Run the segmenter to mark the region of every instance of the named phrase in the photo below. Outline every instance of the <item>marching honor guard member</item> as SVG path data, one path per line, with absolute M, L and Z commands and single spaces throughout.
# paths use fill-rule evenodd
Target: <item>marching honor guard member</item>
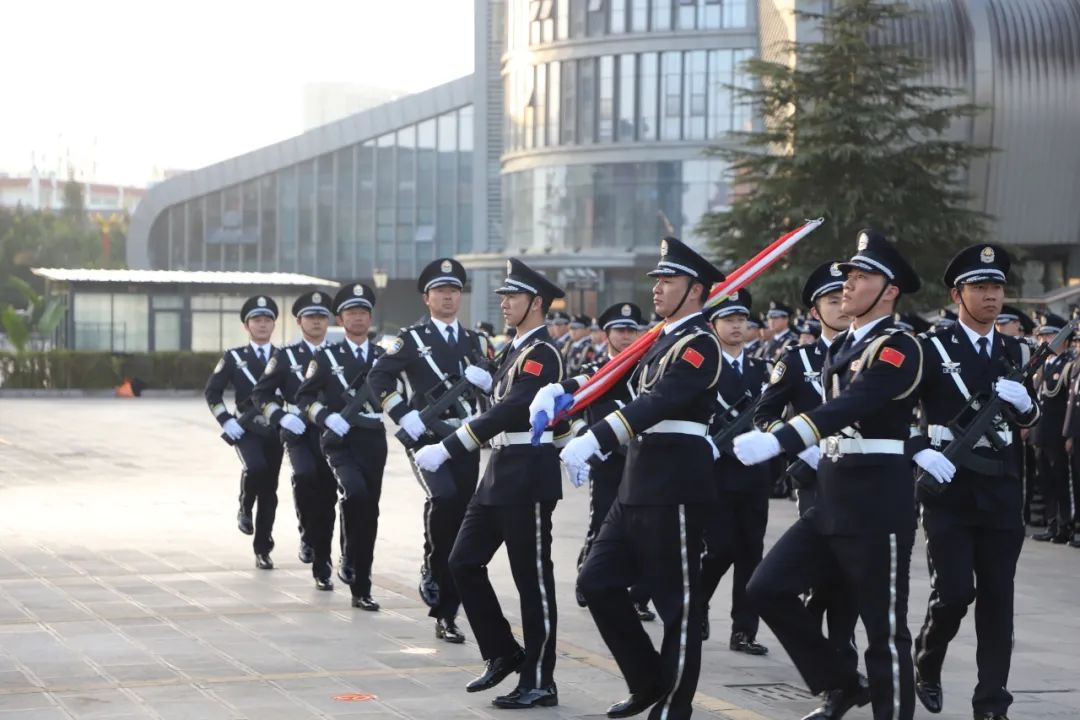
M 659 337 L 633 370 L 630 381 L 637 394 L 634 400 L 609 415 L 567 445 L 560 456 L 576 485 L 586 479 L 589 460 L 628 444 L 626 467 L 617 498 L 607 516 L 577 578 L 596 626 L 619 666 L 630 691 L 629 697 L 608 709 L 608 717 L 628 717 L 650 708 L 652 720 L 678 720 L 689 717 L 700 670 L 702 618 L 701 563 L 703 525 L 708 506 L 717 496 L 712 480 L 713 456 L 707 428 L 714 411 L 722 351 L 701 310 L 710 288 L 725 278 L 721 272 L 677 238 L 662 239 L 659 263 L 648 275 L 657 278 L 653 290 L 654 308 L 666 321 Z M 665 627 L 659 653 L 644 629 L 627 589 L 640 583 L 649 594 Z
M 592 319 L 586 315 L 578 315 L 573 318 L 569 325 L 569 332 L 570 340 L 563 349 L 565 361 L 565 371 L 567 375 L 576 375 L 586 363 L 591 362 L 594 358 L 590 328 L 592 324 Z
M 241 485 L 237 521 L 241 533 L 252 535 L 256 568 L 267 570 L 274 568 L 270 555 L 274 545 L 272 531 L 276 513 L 278 477 L 283 455 L 282 447 L 275 433 L 252 403 L 251 393 L 268 362 L 274 357 L 277 351 L 271 343 L 279 308 L 268 295 L 248 298 L 241 308 L 240 318 L 250 338 L 249 343 L 226 351 L 215 367 L 206 385 L 204 394 L 211 412 L 224 430 L 222 437 L 234 447 L 242 465 Z M 236 413 L 230 413 L 223 401 L 224 392 L 230 386 L 234 389 Z
M 959 310 L 957 323 L 923 339 L 923 377 L 918 391 L 927 431 L 909 441 L 915 462 L 944 487 L 931 493 L 921 485 L 917 488 L 931 580 L 931 591 L 926 618 L 915 644 L 916 695 L 930 713 L 941 713 L 943 703 L 941 672 L 949 642 L 954 638 L 970 603 L 975 602 L 978 680 L 972 700 L 975 720 L 1004 720 L 1013 696 L 1007 690 L 1013 632 L 1014 575 L 1024 536 L 1019 428 L 1032 426 L 1040 415 L 1033 391 L 1021 383 L 1004 378 L 1011 368 L 1027 366 L 1031 348 L 1015 339 L 995 332 L 994 327 L 1002 308 L 1010 259 L 1004 248 L 981 243 L 962 250 L 949 264 L 942 278 Z M 972 420 L 971 398 L 996 396 L 1005 401 L 1007 410 L 997 418 L 994 430 L 1000 438 L 1001 450 L 982 437 L 974 446 L 974 454 L 997 470 L 991 475 L 983 468 L 953 463 L 941 453 L 955 440 L 948 425 L 955 420 L 961 425 Z
M 805 718 L 817 720 L 836 720 L 854 706 L 872 702 L 874 720 L 911 720 L 915 706 L 910 634 L 906 622 L 910 557 L 914 539 L 915 512 L 911 462 L 905 453 L 922 365 L 918 339 L 894 327 L 891 319 L 901 293 L 915 293 L 922 283 L 892 243 L 871 229 L 859 232 L 856 255 L 838 267 L 846 274 L 840 307 L 852 320 L 850 328 L 834 340 L 826 357 L 823 374 L 826 402 L 766 432 L 754 431 L 736 438 L 735 452 L 746 465 L 764 462 L 783 452 L 798 454 L 817 444 L 820 448 L 816 504 L 788 530 L 762 561 L 748 585 L 749 597 L 789 654 L 813 693 L 826 693 L 824 705 Z M 822 634 L 821 624 L 798 597 L 808 588 L 822 587 L 828 568 L 841 568 L 869 639 L 865 654 L 869 690 L 832 642 Z
M 812 316 L 821 323 L 821 335 L 815 342 L 789 349 L 776 364 L 755 414 L 755 426 L 768 432 L 782 424 L 785 419 L 814 409 L 822 403 L 825 395 L 822 372 L 826 354 L 836 337 L 848 329 L 851 320 L 842 310 L 842 289 L 845 277 L 839 262 L 829 261 L 819 266 L 810 274 L 802 290 L 802 300 Z M 858 672 L 858 656 L 853 636 L 858 616 L 853 594 L 845 588 L 842 571 L 832 562 L 822 584 L 805 589 L 810 593 L 805 604 L 819 627 L 824 617 L 827 624 L 829 641 L 833 644 L 848 670 L 849 676 Z M 805 465 L 803 472 L 795 479 L 799 513 L 802 517 L 813 507 L 816 494 L 816 481 L 820 450 L 812 445 L 797 456 Z
M 766 314 L 766 319 L 770 333 L 770 338 L 764 345 L 761 357 L 771 363 L 775 363 L 787 349 L 797 344 L 797 337 L 791 327 L 794 312 L 792 308 L 780 302 L 772 301 Z
M 724 447 L 717 447 L 712 479 L 717 489 L 717 501 L 708 509 L 704 527 L 705 551 L 702 561 L 702 589 L 704 604 L 702 639 L 706 640 L 710 637 L 709 603 L 723 576 L 733 566 L 730 650 L 751 655 L 767 655 L 767 648 L 756 641 L 760 618 L 746 598 L 746 585 L 762 557 L 767 523 L 770 486 L 769 468 L 765 465 L 746 467 L 735 457 L 729 443 Z M 710 310 L 709 318 L 722 350 L 720 378 L 716 395 L 717 406 L 711 431 L 715 436 L 748 412 L 752 421 L 754 409 L 769 379 L 771 368 L 765 360 L 750 357 L 744 352 L 745 323 L 750 314 L 752 300 L 749 292 L 745 288 Z
M 380 606 L 372 597 L 371 569 L 377 533 L 382 482 L 387 453 L 387 445 L 380 407 L 366 386 L 365 379 L 375 361 L 385 351 L 367 339 L 376 297 L 370 287 L 360 283 L 343 286 L 332 300 L 338 323 L 345 331 L 345 341 L 321 349 L 308 364 L 304 381 L 297 391 L 297 404 L 310 423 L 322 432 L 321 448 L 337 482 L 344 559 L 338 577 L 351 586 L 352 607 L 375 612 Z
M 561 353 L 565 353 L 567 347 L 571 340 L 570 331 L 570 326 L 571 318 L 566 312 L 559 310 L 555 310 L 547 313 L 545 318 L 545 322 L 553 344 Z
M 1072 521 L 1072 499 L 1070 489 L 1070 471 L 1064 433 L 1068 402 L 1071 372 L 1075 370 L 1073 360 L 1075 356 L 1071 350 L 1065 349 L 1059 352 L 1052 352 L 1034 378 L 1042 416 L 1032 432 L 1032 443 L 1037 450 L 1039 487 L 1044 499 L 1047 530 L 1032 536 L 1033 540 L 1065 545 L 1070 539 L 1069 527 Z M 1040 344 L 1045 343 L 1066 325 L 1065 319 L 1055 314 L 1044 314 L 1036 333 Z
M 483 392 L 490 392 L 492 381 L 490 373 L 478 364 L 492 357 L 486 337 L 461 326 L 458 317 L 462 294 L 467 280 L 465 268 L 455 260 L 443 257 L 427 265 L 419 276 L 418 289 L 431 316 L 425 321 L 404 329 L 389 349 L 374 365 L 367 380 L 383 411 L 408 434 L 407 450 L 412 451 L 439 441 L 421 417 L 431 401 L 439 399 L 457 379 L 463 376 Z M 465 637 L 455 624 L 460 601 L 448 565 L 449 554 L 476 486 L 479 473 L 479 453 L 468 453 L 446 463 L 435 474 L 420 470 L 418 478 L 425 493 L 424 512 L 424 561 L 421 569 L 420 596 L 430 609 L 428 616 L 436 620 L 435 637 L 451 643 L 464 642 Z M 471 394 L 461 395 L 432 420 L 447 426 L 460 427 L 463 420 L 479 414 L 478 404 Z M 407 378 L 412 394 L 409 402 L 405 402 L 396 388 L 401 377 Z
M 311 564 L 316 587 L 326 591 L 333 590 L 331 550 L 334 529 L 337 494 L 334 476 L 320 448 L 318 429 L 307 428 L 297 403 L 297 391 L 304 381 L 305 370 L 324 343 L 331 316 L 330 296 L 318 289 L 301 295 L 292 305 L 292 311 L 302 335 L 300 340 L 284 347 L 270 360 L 252 392 L 252 401 L 272 427 L 278 428 L 292 468 L 292 488 L 300 535 L 299 559 L 302 563 Z
M 503 353 L 492 383 L 493 406 L 442 441 L 422 448 L 414 457 L 421 470 L 434 473 L 447 461 L 455 461 L 477 452 L 484 443 L 491 441 L 492 456 L 468 508 L 449 558 L 450 570 L 486 666 L 484 673 L 465 687 L 470 693 L 493 688 L 513 672 L 521 673 L 515 690 L 492 701 L 496 707 L 514 709 L 558 705 L 558 694 L 553 678 L 557 615 L 551 551 L 551 515 L 561 495 L 561 475 L 552 431 L 546 431 L 538 445 L 532 445 L 528 404 L 542 386 L 562 380 L 562 357 L 545 328 L 544 316 L 553 300 L 565 296 L 562 290 L 518 259 L 510 259 L 504 284 L 494 291 L 502 297 L 501 308 L 506 325 L 517 329 L 513 340 Z M 488 578 L 487 565 L 504 542 L 520 599 L 525 648 L 521 648 L 513 635 Z
M 574 392 L 589 378 L 638 338 L 645 323 L 641 309 L 633 303 L 617 303 L 604 311 L 598 320 L 605 334 L 606 355 L 583 367 L 580 374 L 550 388 L 558 394 Z M 625 470 L 626 450 L 620 445 L 604 460 L 597 459 L 590 462 L 589 521 L 585 542 L 578 556 L 578 570 L 582 566 L 616 497 Z M 617 383 L 582 412 L 571 419 L 571 434 L 578 434 L 600 421 L 609 414 L 622 408 L 634 397 L 628 379 Z M 630 594 L 641 621 L 653 621 L 656 615 L 648 608 L 648 593 L 640 586 L 630 588 Z M 578 605 L 585 608 L 587 603 L 579 588 L 575 588 Z

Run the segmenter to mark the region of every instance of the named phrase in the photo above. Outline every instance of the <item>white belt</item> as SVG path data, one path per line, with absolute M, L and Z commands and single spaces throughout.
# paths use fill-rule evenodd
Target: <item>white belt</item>
M 490 443 L 493 449 L 514 445 L 532 445 L 532 432 L 524 431 L 526 432 L 503 432 L 496 435 L 491 439 Z M 553 431 L 546 431 L 541 435 L 540 444 L 551 444 L 553 441 Z
M 831 436 L 820 441 L 819 446 L 822 454 L 834 460 L 844 455 L 853 454 L 889 454 L 902 455 L 904 451 L 904 441 L 900 440 L 886 439 L 849 438 Z
M 642 432 L 647 434 L 660 433 L 681 434 L 704 437 L 708 434 L 708 424 L 690 421 L 676 420 L 663 420 Z
M 932 424 L 928 426 L 928 430 L 931 443 L 934 447 L 940 447 L 946 443 L 952 441 L 954 437 L 950 429 L 945 426 Z M 1003 431 L 996 431 L 1003 444 L 1008 445 L 1012 444 L 1013 440 L 1013 433 L 1011 429 L 1007 429 Z M 973 447 L 978 448 L 983 447 L 988 448 L 992 447 L 991 443 L 984 437 L 980 437 Z

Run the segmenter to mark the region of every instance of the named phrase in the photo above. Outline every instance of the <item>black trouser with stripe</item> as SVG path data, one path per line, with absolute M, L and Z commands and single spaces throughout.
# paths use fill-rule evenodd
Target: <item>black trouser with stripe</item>
M 578 557 L 577 570 L 580 571 L 610 509 L 617 497 L 626 461 L 626 454 L 615 451 L 607 461 L 591 463 L 589 493 L 589 522 L 586 538 Z M 646 604 L 649 600 L 648 592 L 640 584 L 630 587 L 630 598 L 636 604 Z
M 337 487 L 340 498 L 340 514 L 343 551 L 355 574 L 355 581 L 351 587 L 353 597 L 371 595 L 371 571 L 377 535 L 382 482 L 387 455 L 387 443 L 384 429 L 353 428 L 342 441 L 330 432 L 324 434 L 322 446 L 327 459 L 337 481 Z
M 702 546 L 702 507 L 694 505 L 630 506 L 617 501 L 612 505 L 577 579 L 599 631 L 617 663 L 632 694 L 648 692 L 658 684 L 665 693 L 649 714 L 649 718 L 676 720 L 690 717 L 700 669 L 703 601 L 701 596 L 700 565 Z M 638 618 L 627 588 L 640 583 L 649 594 L 665 627 L 659 653 Z
M 505 543 L 512 574 L 519 594 L 525 647 L 525 659 L 521 667 L 518 687 L 528 689 L 550 686 L 553 682 L 557 618 L 555 587 L 551 557 L 551 517 L 557 501 L 503 506 L 482 505 L 474 500 L 469 505 L 449 558 L 449 564 L 464 608 L 484 660 L 511 655 L 519 648 L 489 580 L 487 567 L 499 547 Z
M 243 469 L 240 486 L 239 502 L 242 509 L 248 514 L 254 513 L 254 529 L 253 546 L 254 552 L 259 554 L 271 552 L 274 546 L 272 531 L 276 515 L 278 478 L 283 457 L 283 450 L 278 438 L 261 436 L 247 431 L 233 446 L 241 462 Z
M 420 472 L 418 479 L 425 494 L 423 515 L 424 523 L 424 569 L 439 588 L 438 603 L 429 609 L 429 617 L 441 619 L 452 619 L 456 617 L 461 603 L 458 591 L 449 567 L 449 557 L 477 484 L 479 473 L 480 453 L 469 453 L 463 456 L 449 459 L 436 473 Z
M 762 558 L 768 515 L 769 493 L 767 486 L 762 486 L 758 491 L 719 491 L 716 503 L 707 507 L 704 529 L 705 552 L 702 562 L 702 593 L 707 607 L 724 574 L 734 565 L 734 574 L 732 582 L 731 633 L 745 633 L 750 640 L 755 639 L 759 625 L 758 614 L 746 597 L 746 585 Z
M 923 518 L 931 580 L 931 593 L 924 625 L 915 643 L 915 661 L 922 678 L 939 683 L 948 645 L 958 631 L 969 605 L 975 602 L 976 655 L 978 678 L 972 700 L 975 713 L 1005 714 L 1013 701 L 1007 687 L 1011 661 L 1014 614 L 1014 581 L 1016 566 L 1025 535 L 1021 526 L 1010 529 L 972 526 L 953 518 L 948 510 L 924 505 Z
M 914 709 L 914 683 L 910 635 L 907 622 L 910 559 L 915 530 L 898 534 L 876 532 L 847 536 L 820 534 L 808 518 L 800 518 L 778 541 L 760 563 L 747 588 L 749 597 L 792 659 L 812 693 L 853 686 L 858 680 L 848 660 L 822 632 L 820 622 L 798 597 L 808 588 L 822 587 L 837 567 L 842 571 L 844 585 L 852 593 L 869 640 L 865 656 L 875 720 L 912 720 Z
M 284 440 L 292 471 L 292 488 L 301 541 L 312 548 L 314 557 L 312 565 L 313 574 L 317 577 L 326 577 L 326 569 L 331 563 L 331 551 L 334 529 L 337 498 L 337 486 L 335 478 L 321 450 L 317 428 L 309 426 L 301 436 Z
M 1073 521 L 1073 501 L 1071 489 L 1071 469 L 1063 438 L 1040 438 L 1040 444 L 1037 451 L 1039 462 L 1039 476 L 1040 488 L 1044 497 L 1044 504 L 1048 530 L 1061 535 L 1066 535 Z

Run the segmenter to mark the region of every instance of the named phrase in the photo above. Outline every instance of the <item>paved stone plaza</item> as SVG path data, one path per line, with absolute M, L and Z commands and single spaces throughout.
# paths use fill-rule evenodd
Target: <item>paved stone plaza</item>
M 295 555 L 297 540 L 287 467 L 283 468 L 273 572 L 255 570 L 249 540 L 235 529 L 238 463 L 200 399 L 0 399 L 0 719 L 109 718 L 298 720 L 302 718 L 486 718 L 501 714 L 488 704 L 494 693 L 466 694 L 462 686 L 481 669 L 476 646 L 439 644 L 415 589 L 421 555 L 421 493 L 394 444 L 386 479 L 375 565 L 375 596 L 384 609 L 376 615 L 349 608 L 347 587 L 320 593 Z M 1044 720 L 1080 717 L 1080 550 L 1028 542 L 1021 557 L 1012 684 L 1017 699 L 1011 717 Z M 555 561 L 559 611 L 558 708 L 530 711 L 540 718 L 601 717 L 608 704 L 625 696 L 625 687 L 589 618 L 573 600 L 574 563 L 587 517 L 586 491 L 568 485 L 555 517 Z M 729 582 L 725 579 L 711 608 L 713 639 L 705 644 L 696 716 L 749 720 L 795 720 L 814 706 L 785 654 L 765 627 L 759 637 L 772 651 L 762 659 L 733 654 L 727 649 Z M 973 623 L 970 615 L 949 654 L 945 676 L 946 720 L 970 719 L 969 695 L 975 681 Z M 929 588 L 921 542 L 913 559 L 910 624 L 917 633 Z M 519 611 L 504 557 L 493 562 L 493 578 L 512 623 Z M 795 516 L 794 503 L 773 500 L 767 547 Z M 847 716 L 870 718 L 868 707 Z

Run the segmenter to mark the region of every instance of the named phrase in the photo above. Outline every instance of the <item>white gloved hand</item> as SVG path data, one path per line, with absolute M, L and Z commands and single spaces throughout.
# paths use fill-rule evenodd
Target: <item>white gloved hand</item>
M 546 414 L 548 421 L 552 420 L 554 416 L 554 406 L 556 398 L 565 393 L 565 389 L 558 383 L 551 383 L 541 388 L 537 393 L 529 406 L 530 420 L 530 424 L 535 424 L 537 417 L 541 411 Z
M 330 430 L 341 437 L 345 437 L 351 428 L 348 423 L 340 414 L 335 412 L 328 415 L 324 422 L 325 426 Z
M 296 435 L 301 435 L 305 432 L 306 424 L 298 417 L 291 413 L 286 413 L 281 419 L 279 423 L 282 428 Z
M 781 448 L 778 439 L 771 433 L 755 430 L 737 436 L 734 440 L 733 445 L 736 456 L 745 465 L 750 466 L 766 461 L 780 454 Z
M 951 482 L 956 470 L 955 465 L 939 451 L 928 448 L 914 454 L 913 459 L 915 463 L 942 484 Z
M 485 393 L 490 391 L 493 383 L 492 375 L 486 370 L 476 365 L 470 365 L 465 368 L 464 374 L 466 379 L 475 386 Z
M 243 429 L 235 418 L 229 418 L 222 427 L 225 433 L 228 437 L 235 441 L 239 440 L 245 433 L 244 429 Z
M 599 444 L 594 434 L 590 431 L 573 439 L 564 447 L 560 454 L 560 459 L 566 467 L 571 481 L 575 487 L 581 487 L 588 478 L 589 471 L 588 460 L 593 456 L 599 454 Z
M 813 469 L 817 470 L 821 455 L 819 446 L 815 445 L 808 448 L 799 453 L 797 456 Z
M 399 423 L 400 427 L 415 441 L 419 439 L 426 431 L 427 429 L 420 417 L 418 410 L 412 410 L 403 416 Z
M 721 455 L 720 451 L 713 440 L 711 436 L 706 436 L 707 441 L 710 447 L 712 453 L 712 457 L 714 461 L 718 460 Z
M 1001 378 L 996 383 L 994 388 L 997 395 L 1010 404 L 1021 414 L 1026 413 L 1031 409 L 1033 402 L 1025 386 L 1021 383 L 1003 378 Z
M 429 472 L 436 472 L 450 457 L 449 453 L 442 442 L 426 446 L 415 452 L 414 459 L 418 467 Z

